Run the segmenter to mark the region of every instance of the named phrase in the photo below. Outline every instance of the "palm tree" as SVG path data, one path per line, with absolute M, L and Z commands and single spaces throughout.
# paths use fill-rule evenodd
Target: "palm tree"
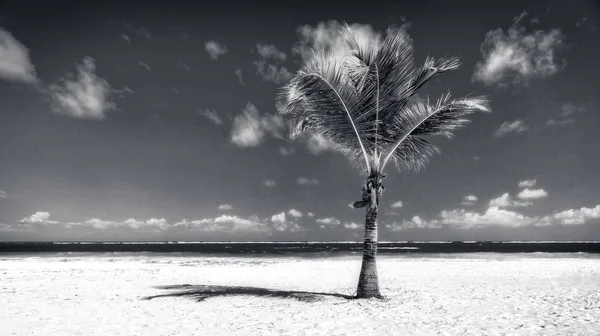
M 323 137 L 337 150 L 348 156 L 366 177 L 361 200 L 353 203 L 352 208 L 366 208 L 366 215 L 362 263 L 357 290 L 357 298 L 380 297 L 376 264 L 378 204 L 383 190 L 384 170 L 389 162 L 393 161 L 399 171 L 418 170 L 428 162 L 428 158 L 440 151 L 423 137 L 437 135 L 452 137 L 452 131 L 470 122 L 465 116 L 478 111 L 489 111 L 488 102 L 484 97 L 451 99 L 449 94 L 443 95 L 434 103 L 418 97 L 416 93 L 433 77 L 449 70 L 457 69 L 460 64 L 457 57 L 439 58 L 426 57 L 425 64 L 419 67 L 414 65 L 412 41 L 403 27 L 391 27 L 382 41 L 375 43 L 361 44 L 350 27 L 345 23 L 340 31 L 341 37 L 345 43 L 345 51 L 342 58 L 338 53 L 313 51 L 314 55 L 279 92 L 276 101 L 277 109 L 289 122 L 291 139 L 305 132 Z

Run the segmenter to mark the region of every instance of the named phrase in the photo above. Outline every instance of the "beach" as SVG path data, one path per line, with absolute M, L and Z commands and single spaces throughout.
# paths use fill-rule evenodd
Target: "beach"
M 600 331 L 600 256 L 588 254 L 506 254 L 484 253 L 446 255 L 438 254 L 384 255 L 378 259 L 380 286 L 385 299 L 356 300 L 347 298 L 355 293 L 360 265 L 360 255 L 318 257 L 284 256 L 220 256 L 144 253 L 56 253 L 48 254 L 0 255 L 0 335 L 478 335 L 597 335 Z

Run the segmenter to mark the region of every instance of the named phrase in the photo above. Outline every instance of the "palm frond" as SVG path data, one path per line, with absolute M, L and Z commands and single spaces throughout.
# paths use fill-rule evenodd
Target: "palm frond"
M 404 108 L 402 113 L 397 114 L 387 128 L 388 132 L 385 142 L 390 145 L 387 149 L 386 155 L 382 164 L 382 170 L 392 157 L 404 163 L 406 167 L 417 170 L 424 164 L 423 155 L 427 156 L 434 155 L 437 151 L 424 141 L 423 136 L 440 135 L 450 138 L 455 130 L 466 125 L 469 121 L 466 116 L 479 111 L 489 112 L 488 102 L 484 97 L 464 98 L 456 100 L 450 100 L 450 93 L 441 97 L 434 106 L 425 101 L 419 100 Z
M 321 135 L 335 144 L 338 149 L 354 159 L 355 149 L 360 149 L 367 171 L 370 165 L 367 150 L 361 135 L 370 125 L 366 121 L 356 122 L 363 114 L 369 112 L 367 107 L 370 96 L 355 87 L 351 79 L 344 70 L 343 61 L 329 53 L 319 53 L 314 56 L 313 60 L 303 67 L 291 81 L 278 95 L 276 105 L 280 113 L 289 117 L 293 137 L 303 132 L 309 132 Z

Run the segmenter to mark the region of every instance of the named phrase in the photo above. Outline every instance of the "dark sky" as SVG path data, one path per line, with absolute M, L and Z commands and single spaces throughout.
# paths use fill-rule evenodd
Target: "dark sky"
M 331 151 L 317 139 L 287 140 L 273 103 L 277 89 L 299 69 L 310 47 L 336 47 L 337 22 L 346 21 L 366 39 L 385 33 L 387 26 L 407 24 L 414 44 L 416 63 L 421 64 L 427 56 L 460 55 L 462 68 L 440 76 L 422 91 L 433 99 L 450 90 L 454 96 L 488 95 L 493 113 L 473 116 L 471 124 L 452 139 L 430 139 L 443 151 L 420 173 L 399 173 L 389 169 L 380 217 L 380 240 L 600 240 L 599 90 L 600 84 L 600 3 L 596 1 L 494 1 L 402 1 L 336 5 L 320 2 L 241 2 L 219 1 L 209 6 L 190 1 L 77 1 L 18 1 L 0 1 L 0 240 L 361 240 L 364 212 L 347 207 L 359 198 L 362 178 L 343 156 Z

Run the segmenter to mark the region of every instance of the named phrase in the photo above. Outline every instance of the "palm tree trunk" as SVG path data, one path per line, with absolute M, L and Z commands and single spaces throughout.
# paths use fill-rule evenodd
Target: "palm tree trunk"
M 381 298 L 379 287 L 376 263 L 377 243 L 377 235 L 378 195 L 376 187 L 371 187 L 370 192 L 371 196 L 366 209 L 365 234 L 364 233 L 363 254 L 362 263 L 357 290 L 357 298 Z

